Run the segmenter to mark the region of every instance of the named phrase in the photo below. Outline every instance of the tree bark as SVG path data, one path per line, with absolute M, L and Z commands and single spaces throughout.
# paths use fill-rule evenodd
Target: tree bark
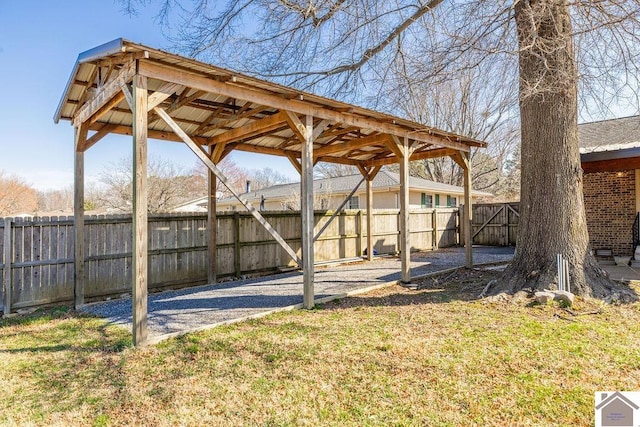
M 516 255 L 500 281 L 490 290 L 490 294 L 513 293 L 523 290 L 531 292 L 544 289 L 557 289 L 556 254 L 560 253 L 569 261 L 571 292 L 582 296 L 605 297 L 621 287 L 610 280 L 591 254 L 583 198 L 583 186 L 577 132 L 577 74 L 569 9 L 566 0 L 527 0 L 516 4 L 516 23 L 519 44 L 521 135 L 521 208 Z

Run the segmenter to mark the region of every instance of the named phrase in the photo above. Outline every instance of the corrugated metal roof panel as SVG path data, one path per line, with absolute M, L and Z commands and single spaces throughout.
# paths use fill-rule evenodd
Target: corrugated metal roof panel
M 422 144 L 444 144 L 461 143 L 465 146 L 480 146 L 484 143 L 452 134 L 403 119 L 251 77 L 122 39 L 117 39 L 79 55 L 56 115 L 56 122 L 60 119 L 72 120 L 83 104 L 92 97 L 89 91 L 94 91 L 99 63 L 102 72 L 115 74 L 129 61 L 136 59 L 158 64 L 168 64 L 173 67 L 172 72 L 197 74 L 216 81 L 224 82 L 224 87 L 235 87 L 245 89 L 248 98 L 260 93 L 283 99 L 290 104 L 300 105 L 337 112 L 342 115 L 347 124 L 353 117 L 379 123 L 385 129 L 389 128 L 411 132 L 418 139 L 434 134 L 437 139 L 433 141 L 425 138 Z M 179 89 L 161 104 L 171 111 L 171 115 L 181 127 L 201 144 L 209 138 L 219 135 L 230 129 L 243 127 L 277 112 L 273 106 L 283 104 L 275 101 L 272 105 L 261 106 L 254 100 L 233 100 L 220 93 L 204 93 L 195 89 Z M 288 150 L 300 151 L 301 144 L 295 142 L 295 133 L 286 125 L 271 130 L 268 135 L 259 133 L 238 137 L 238 142 L 244 141 L 257 147 L 275 148 L 285 142 Z M 371 134 L 372 130 L 364 126 L 350 127 L 337 122 L 328 127 L 327 135 L 316 140 L 316 144 L 337 143 Z M 378 143 L 375 150 L 367 146 L 354 150 L 346 149 L 327 156 L 342 161 L 346 155 L 352 160 L 364 161 L 389 150 L 384 143 Z M 98 122 L 131 127 L 132 119 L 128 104 L 123 100 L 111 111 L 99 118 Z M 150 130 L 165 132 L 172 131 L 162 120 L 153 120 L 150 124 Z M 159 89 L 165 82 L 149 77 L 147 86 L 151 92 Z M 242 107 L 247 105 L 257 109 L 250 118 Z M 131 133 L 128 129 L 118 129 L 119 132 Z M 198 97 L 188 98 L 197 91 Z M 232 120 L 237 113 L 238 120 Z M 95 130 L 99 128 L 94 125 L 91 129 Z M 190 103 L 184 102 L 185 96 Z

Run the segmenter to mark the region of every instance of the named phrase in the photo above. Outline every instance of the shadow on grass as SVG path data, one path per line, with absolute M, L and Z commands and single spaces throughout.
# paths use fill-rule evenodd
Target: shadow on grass
M 382 307 L 405 306 L 429 304 L 445 304 L 457 302 L 471 302 L 481 300 L 480 295 L 490 281 L 500 279 L 503 271 L 472 269 L 474 270 L 462 269 L 418 280 L 413 284 L 419 287 L 416 291 L 403 288 L 387 288 L 372 295 L 355 296 L 341 300 L 330 302 L 320 308 L 328 310 L 337 310 L 358 307 Z M 618 300 L 614 294 L 607 302 L 616 305 L 630 305 L 640 301 L 640 285 L 618 282 L 623 295 Z M 632 295 L 636 299 L 622 297 Z M 528 305 L 538 305 L 534 301 Z
M 50 308 L 40 309 L 30 314 L 0 319 L 0 354 L 39 353 L 49 353 L 70 352 L 78 355 L 96 353 L 118 353 L 132 345 L 130 336 L 117 328 L 111 328 L 109 324 L 94 316 L 84 313 L 73 311 L 68 307 L 61 306 Z M 8 331 L 12 326 L 16 331 Z
M 356 307 L 395 306 L 405 306 L 429 304 L 444 304 L 456 302 L 469 302 L 478 300 L 481 292 L 488 282 L 498 276 L 500 272 L 472 271 L 462 269 L 457 271 L 427 278 L 414 282 L 418 287 L 417 291 L 399 287 L 393 288 L 388 288 L 378 291 L 384 295 L 368 294 L 335 301 L 322 306 L 322 309 L 333 310 Z M 393 289 L 398 290 L 393 293 Z

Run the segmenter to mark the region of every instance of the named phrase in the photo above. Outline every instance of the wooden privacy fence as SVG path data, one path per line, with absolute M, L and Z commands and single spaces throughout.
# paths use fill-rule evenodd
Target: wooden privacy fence
M 520 202 L 514 202 L 512 203 L 486 204 L 474 204 L 472 207 L 472 238 L 473 244 L 492 246 L 515 246 L 519 220 Z M 466 224 L 462 220 L 461 224 Z
M 52 303 L 72 301 L 74 276 L 74 236 L 73 217 L 37 217 L 0 220 L 0 292 L 3 308 L 15 309 Z M 149 289 L 156 289 L 203 284 L 207 282 L 207 214 L 176 214 L 150 215 L 148 222 L 149 254 Z M 85 220 L 85 295 L 88 299 L 115 296 L 131 291 L 132 224 L 130 215 L 87 216 Z M 216 275 L 220 278 L 274 271 L 295 265 L 288 255 L 249 213 L 219 212 L 217 216 L 217 242 Z M 366 211 L 351 210 L 340 213 L 314 245 L 316 262 L 332 261 L 362 256 L 366 248 Z M 414 210 L 410 215 L 411 248 L 425 250 L 459 244 L 458 209 Z M 392 254 L 398 251 L 399 225 L 399 210 L 376 210 L 373 215 L 374 249 L 379 254 Z M 299 212 L 267 212 L 262 214 L 299 255 L 301 245 L 301 221 Z M 315 212 L 315 227 L 318 231 L 329 219 L 331 212 Z

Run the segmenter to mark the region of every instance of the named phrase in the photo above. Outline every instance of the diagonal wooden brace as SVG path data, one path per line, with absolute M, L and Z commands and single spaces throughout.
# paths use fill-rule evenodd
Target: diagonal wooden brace
M 273 237 L 293 259 L 302 267 L 302 261 L 291 247 L 252 205 L 250 202 L 236 192 L 230 184 L 227 178 L 222 172 L 210 159 L 208 155 L 189 137 L 169 115 L 165 110 L 159 107 L 155 107 L 154 110 L 172 129 L 214 174 L 220 181 L 245 207 L 256 219 Z

